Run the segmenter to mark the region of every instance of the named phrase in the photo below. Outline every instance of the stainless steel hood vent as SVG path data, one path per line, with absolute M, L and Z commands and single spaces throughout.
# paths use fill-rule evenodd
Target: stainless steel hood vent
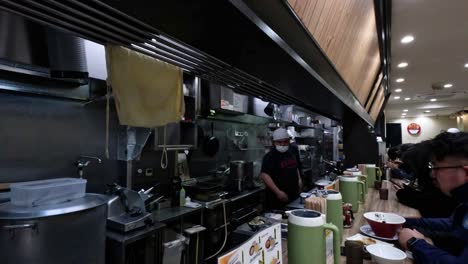
M 80 1 L 65 0 L 59 1 L 49 0 L 35 1 L 13 0 L 2 0 L 0 4 L 0 9 L 23 16 L 31 20 L 70 32 L 79 36 L 102 44 L 111 43 L 117 44 L 178 66 L 186 71 L 191 72 L 205 79 L 215 81 L 230 87 L 239 93 L 248 94 L 279 104 L 289 104 L 304 105 L 304 101 L 283 92 L 279 89 L 245 72 L 233 67 L 218 59 L 168 36 L 149 26 L 97 0 Z
M 84 39 L 71 35 L 59 30 L 47 27 L 14 14 L 0 10 L 0 69 L 6 71 L 34 75 L 47 78 L 64 79 L 70 82 L 70 79 L 81 84 L 87 83 L 88 76 L 85 53 L 84 43 Z

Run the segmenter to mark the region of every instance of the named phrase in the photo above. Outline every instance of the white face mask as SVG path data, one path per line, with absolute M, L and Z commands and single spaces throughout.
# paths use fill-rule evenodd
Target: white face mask
M 290 146 L 284 146 L 276 145 L 275 148 L 276 146 L 276 150 L 282 153 L 283 153 L 287 151 L 288 151 L 289 147 Z

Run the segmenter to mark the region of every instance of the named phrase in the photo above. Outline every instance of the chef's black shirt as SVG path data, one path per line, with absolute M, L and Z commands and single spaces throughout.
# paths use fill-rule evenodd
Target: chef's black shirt
M 298 167 L 298 162 L 296 156 L 292 153 L 291 148 L 286 152 L 282 153 L 273 148 L 271 151 L 264 156 L 262 166 L 261 172 L 269 175 L 280 190 L 287 194 L 290 202 L 298 198 L 299 196 Z M 266 200 L 267 209 L 284 209 L 287 203 L 279 201 L 275 194 L 267 188 L 267 202 Z

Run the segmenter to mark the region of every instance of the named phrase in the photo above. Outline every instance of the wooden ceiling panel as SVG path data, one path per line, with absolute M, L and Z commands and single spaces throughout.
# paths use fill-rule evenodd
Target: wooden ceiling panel
M 326 54 L 348 86 L 353 92 L 363 106 L 372 89 L 373 83 L 378 73 L 381 64 L 373 0 L 287 0 L 290 5 Z

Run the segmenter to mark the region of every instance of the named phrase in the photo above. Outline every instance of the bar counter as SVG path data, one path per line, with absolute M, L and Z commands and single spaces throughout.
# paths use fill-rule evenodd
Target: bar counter
M 418 210 L 408 207 L 398 202 L 396 195 L 396 189 L 391 182 L 384 181 L 381 186 L 389 189 L 388 200 L 380 200 L 379 191 L 369 187 L 366 197 L 364 205 L 361 204 L 358 212 L 354 214 L 355 219 L 351 228 L 344 229 L 343 236 L 343 247 L 345 239 L 360 232 L 359 228 L 367 223 L 363 215 L 366 212 L 376 211 L 383 212 L 391 212 L 402 216 L 406 218 L 411 217 L 421 217 L 421 216 Z M 286 238 L 283 242 L 283 263 L 288 264 L 287 253 L 287 242 Z M 341 263 L 346 263 L 346 256 L 341 256 Z M 405 263 L 413 263 L 411 259 L 406 259 Z M 369 260 L 364 260 L 364 263 L 375 263 Z
M 366 212 L 378 211 L 379 212 L 389 212 L 397 214 L 402 216 L 406 218 L 417 218 L 421 217 L 419 211 L 413 208 L 404 205 L 398 202 L 396 195 L 396 189 L 391 182 L 385 181 L 382 184 L 382 188 L 389 188 L 388 200 L 381 200 L 380 198 L 379 191 L 373 188 L 369 188 L 366 197 L 365 201 L 364 206 L 360 206 L 359 212 L 354 214 L 355 219 L 353 224 L 351 228 L 344 229 L 343 236 L 343 246 L 346 238 L 354 235 L 360 232 L 359 228 L 368 223 L 362 215 Z M 413 261 L 407 258 L 404 263 L 413 263 Z M 346 257 L 342 255 L 342 263 L 346 263 Z M 368 260 L 364 260 L 364 263 L 373 263 L 372 261 Z

